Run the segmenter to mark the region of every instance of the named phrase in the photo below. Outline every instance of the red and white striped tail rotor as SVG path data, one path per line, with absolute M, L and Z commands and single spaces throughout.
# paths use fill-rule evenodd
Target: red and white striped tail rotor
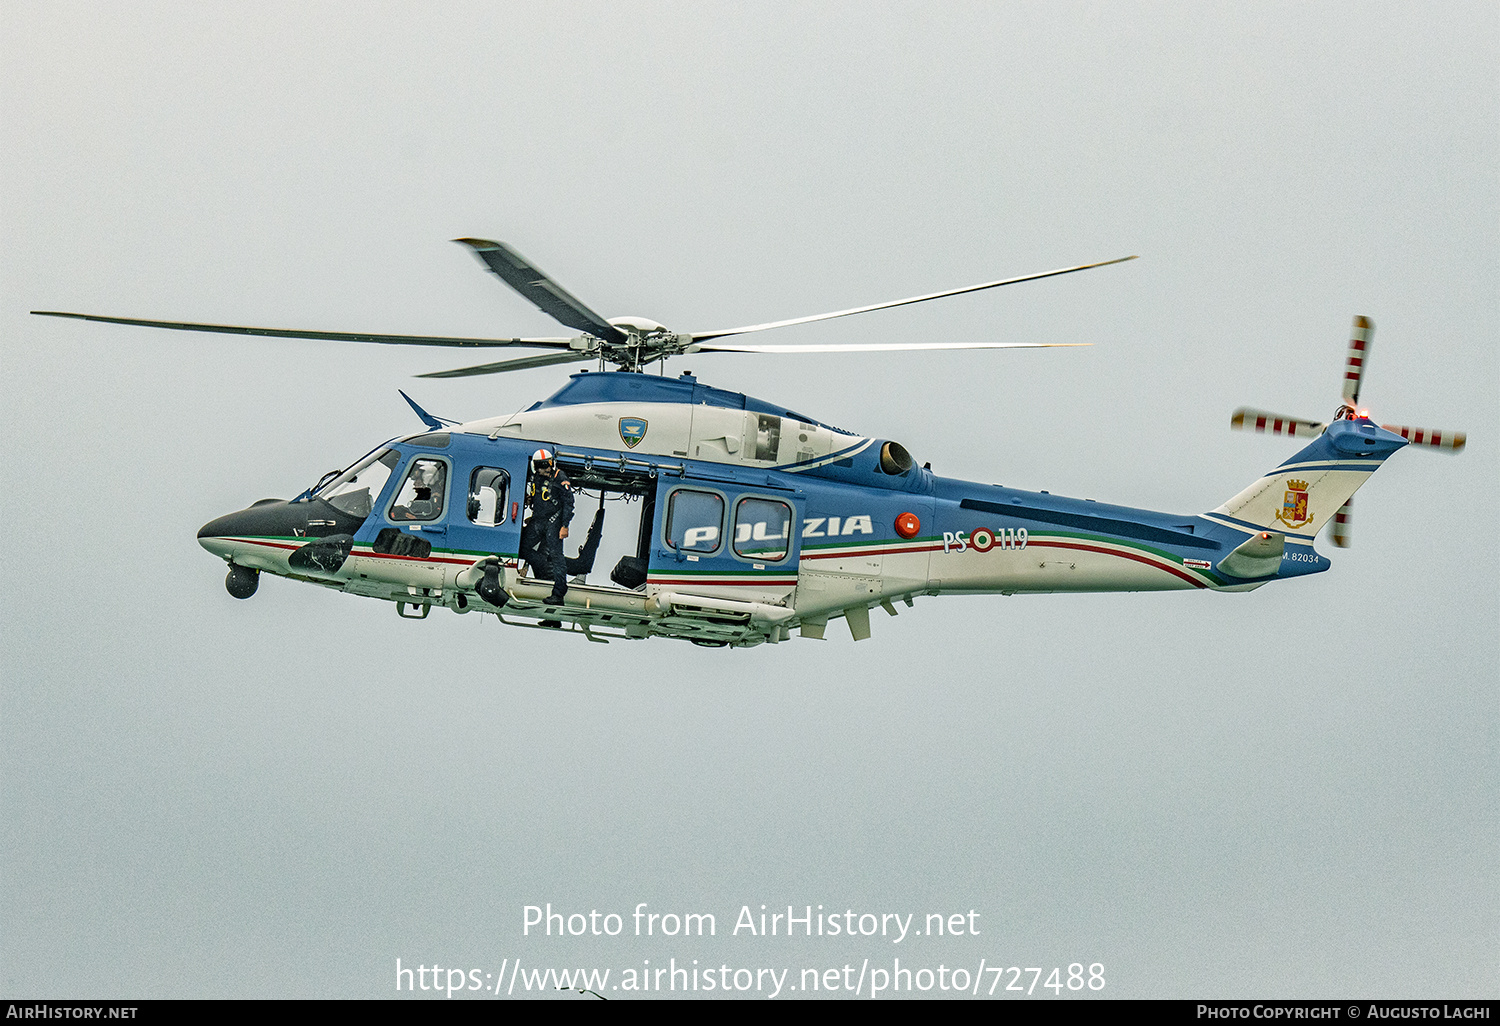
M 1332 531 L 1333 542 L 1337 547 L 1348 548 L 1352 539 L 1352 497 L 1340 507 L 1335 516 Z
M 1367 362 L 1374 331 L 1374 326 L 1371 320 L 1363 316 L 1356 315 L 1353 320 L 1343 383 L 1342 396 L 1346 406 L 1357 407 L 1363 373 Z
M 1246 407 L 1241 407 L 1232 414 L 1231 429 L 1300 437 L 1310 437 L 1322 433 L 1326 424 Z
M 1462 451 L 1466 443 L 1466 434 L 1462 432 L 1447 431 L 1435 429 L 1416 428 L 1396 425 L 1381 425 L 1384 429 L 1400 435 L 1413 445 L 1423 445 L 1454 453 Z
M 1370 414 L 1358 406 L 1363 375 L 1367 365 L 1374 329 L 1373 321 L 1363 316 L 1354 316 L 1342 385 L 1342 402 L 1334 415 L 1334 420 L 1366 418 Z M 1301 437 L 1316 435 L 1327 429 L 1325 424 L 1241 406 L 1232 414 L 1231 429 Z M 1399 435 L 1411 444 L 1453 453 L 1463 451 L 1467 436 L 1462 432 L 1426 429 L 1384 424 L 1384 429 Z M 1352 537 L 1352 501 L 1343 503 L 1333 519 L 1332 535 L 1334 544 L 1340 548 L 1349 547 Z

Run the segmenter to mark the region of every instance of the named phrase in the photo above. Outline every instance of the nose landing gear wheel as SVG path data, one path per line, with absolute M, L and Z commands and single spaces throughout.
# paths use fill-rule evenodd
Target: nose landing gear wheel
M 253 569 L 231 564 L 225 580 L 226 589 L 230 595 L 237 599 L 247 599 L 256 593 L 258 587 L 259 571 Z

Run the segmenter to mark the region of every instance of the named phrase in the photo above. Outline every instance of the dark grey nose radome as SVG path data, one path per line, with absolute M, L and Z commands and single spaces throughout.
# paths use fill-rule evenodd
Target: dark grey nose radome
M 203 526 L 197 534 L 200 541 L 238 537 L 245 538 L 315 539 L 338 534 L 354 534 L 365 518 L 352 516 L 319 499 L 292 502 L 266 498 L 245 509 L 216 518 Z
M 199 540 L 235 537 L 269 537 L 292 536 L 308 527 L 307 503 L 294 504 L 283 500 L 265 499 L 254 504 L 249 508 L 221 516 L 204 525 L 198 532 Z
M 257 588 L 260 568 L 277 572 L 278 560 L 285 558 L 291 571 L 315 575 L 336 573 L 353 549 L 353 535 L 364 521 L 317 498 L 301 501 L 261 500 L 248 508 L 213 519 L 198 531 L 200 546 L 231 563 L 225 586 L 231 595 L 240 599 L 251 597 Z

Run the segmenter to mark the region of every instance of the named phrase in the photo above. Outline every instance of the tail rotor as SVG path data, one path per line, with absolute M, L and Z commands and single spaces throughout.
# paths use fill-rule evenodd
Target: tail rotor
M 1344 372 L 1341 402 L 1332 419 L 1368 420 L 1369 412 L 1358 406 L 1364 372 L 1367 366 L 1374 329 L 1373 321 L 1363 316 L 1354 316 Z M 1241 406 L 1232 414 L 1231 429 L 1298 437 L 1310 437 L 1323 433 L 1328 425 L 1324 423 Z M 1394 425 L 1381 425 L 1386 430 L 1400 435 L 1410 443 L 1455 454 L 1463 450 L 1467 435 L 1462 432 L 1417 428 Z M 1333 542 L 1337 547 L 1348 548 L 1351 540 L 1352 499 L 1342 504 L 1333 520 Z
M 1417 428 L 1395 425 L 1381 425 L 1384 429 L 1400 435 L 1411 444 L 1427 446 L 1456 454 L 1466 446 L 1466 433 Z
M 1327 425 L 1322 422 L 1315 422 L 1246 407 L 1241 407 L 1233 413 L 1231 423 L 1232 430 L 1243 430 L 1299 437 L 1311 437 L 1321 434 Z
M 1352 539 L 1351 528 L 1352 498 L 1345 501 L 1337 512 L 1335 516 L 1332 534 L 1334 544 L 1338 547 L 1345 548 L 1349 547 Z
M 1362 377 L 1374 331 L 1374 323 L 1364 316 L 1356 315 L 1353 322 L 1346 363 L 1342 394 L 1344 406 L 1353 410 L 1357 406 Z

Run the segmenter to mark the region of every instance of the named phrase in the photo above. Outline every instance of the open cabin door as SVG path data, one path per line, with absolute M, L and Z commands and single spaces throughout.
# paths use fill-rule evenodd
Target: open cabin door
M 658 482 L 653 540 L 647 593 L 692 595 L 772 606 L 788 606 L 798 583 L 803 496 L 795 490 L 718 479 L 663 475 Z

